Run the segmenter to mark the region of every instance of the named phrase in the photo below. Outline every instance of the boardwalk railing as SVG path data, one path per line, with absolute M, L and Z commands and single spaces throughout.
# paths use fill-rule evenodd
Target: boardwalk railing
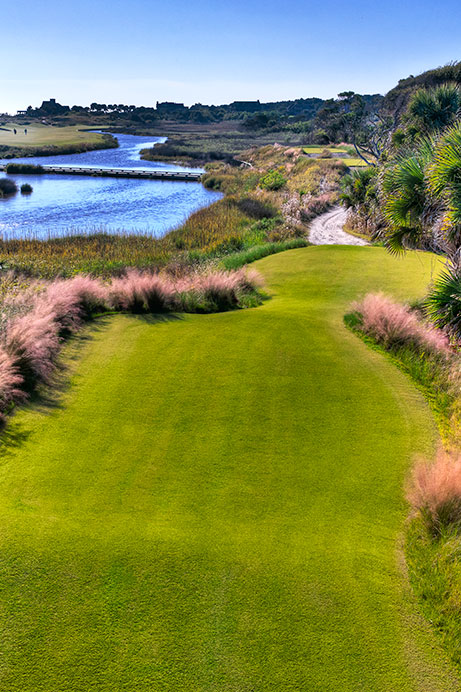
M 197 172 L 156 170 L 143 169 L 101 168 L 94 167 L 42 165 L 45 173 L 56 174 L 78 175 L 91 176 L 113 177 L 136 178 L 142 178 L 158 180 L 200 181 L 202 174 Z M 0 170 L 6 170 L 6 164 L 0 166 Z

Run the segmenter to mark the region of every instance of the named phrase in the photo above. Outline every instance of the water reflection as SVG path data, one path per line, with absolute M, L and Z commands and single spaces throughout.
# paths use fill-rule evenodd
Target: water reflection
M 18 195 L 0 200 L 0 232 L 5 237 L 25 237 L 31 235 L 42 238 L 64 234 L 70 231 L 96 231 L 144 233 L 148 232 L 158 236 L 178 225 L 194 211 L 210 204 L 221 197 L 220 193 L 206 190 L 200 183 L 135 179 L 56 175 L 10 175 L 19 186 L 27 181 L 34 187 L 32 195 Z M 33 157 L 15 160 L 33 163 L 106 167 L 132 167 L 169 170 L 184 170 L 179 166 L 156 162 L 140 161 L 139 150 L 165 138 L 142 137 L 130 135 L 117 135 L 120 145 L 118 149 L 103 150 L 67 156 Z

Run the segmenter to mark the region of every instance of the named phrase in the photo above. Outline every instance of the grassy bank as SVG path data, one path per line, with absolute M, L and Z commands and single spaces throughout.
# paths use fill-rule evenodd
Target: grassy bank
M 393 362 L 412 378 L 423 392 L 435 415 L 445 447 L 452 452 L 449 457 L 440 452 L 435 460 L 422 471 L 417 464 L 413 473 L 413 480 L 407 483 L 412 509 L 406 540 L 406 553 L 410 579 L 424 614 L 440 636 L 446 650 L 461 671 L 461 578 L 459 557 L 461 553 L 461 524 L 459 520 L 460 490 L 460 471 L 459 452 L 461 437 L 461 395 L 459 361 L 459 349 L 447 347 L 440 332 L 423 322 L 403 306 L 389 303 L 379 297 L 369 296 L 357 306 L 357 311 L 346 316 L 346 323 L 372 346 L 391 357 Z M 364 330 L 363 316 L 372 307 L 375 314 L 367 318 L 369 326 Z M 417 477 L 423 478 L 418 481 L 418 492 L 413 489 Z
M 459 687 L 424 622 L 419 618 L 398 563 L 397 546 L 405 515 L 401 486 L 414 449 L 430 453 L 436 436 L 425 401 L 398 370 L 359 341 L 341 325 L 346 306 L 361 293 L 378 288 L 412 299 L 422 294 L 430 276 L 430 259 L 414 255 L 398 262 L 378 248 L 315 248 L 295 250 L 262 260 L 256 266 L 265 276 L 273 298 L 260 308 L 234 313 L 161 320 L 120 316 L 104 320 L 67 356 L 75 377 L 57 406 L 33 405 L 15 417 L 4 438 L 0 510 L 2 524 L 0 586 L 3 596 L 0 623 L 4 643 L 0 676 L 2 689 L 21 692 L 133 689 L 140 690 L 280 690 L 404 692 L 454 692 Z
M 76 126 L 55 126 L 9 122 L 5 122 L 0 129 L 0 158 L 11 158 L 33 156 L 41 156 L 79 153 L 98 149 L 111 148 L 116 148 L 118 144 L 116 139 L 110 135 L 81 130 Z

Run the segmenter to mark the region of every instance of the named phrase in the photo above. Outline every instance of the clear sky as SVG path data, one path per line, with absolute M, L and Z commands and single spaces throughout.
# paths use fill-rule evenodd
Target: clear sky
M 461 0 L 229 0 L 16 0 L 0 0 L 2 23 L 0 46 L 0 111 L 14 112 L 52 97 L 67 105 L 87 105 L 92 102 L 154 105 L 157 100 L 173 100 L 192 104 L 197 102 L 218 104 L 247 99 L 280 100 L 314 96 L 328 98 L 345 89 L 365 93 L 387 92 L 401 78 L 461 58 Z

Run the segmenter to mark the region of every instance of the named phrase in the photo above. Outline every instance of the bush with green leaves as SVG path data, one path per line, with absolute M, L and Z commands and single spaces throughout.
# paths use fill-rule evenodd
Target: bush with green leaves
M 341 192 L 340 199 L 342 204 L 348 209 L 358 210 L 362 205 L 376 201 L 377 197 L 377 168 L 369 166 L 365 168 L 354 170 L 342 177 L 341 184 Z
M 284 176 L 281 170 L 275 169 L 268 172 L 260 181 L 260 188 L 275 191 L 280 189 L 286 185 L 287 180 Z

